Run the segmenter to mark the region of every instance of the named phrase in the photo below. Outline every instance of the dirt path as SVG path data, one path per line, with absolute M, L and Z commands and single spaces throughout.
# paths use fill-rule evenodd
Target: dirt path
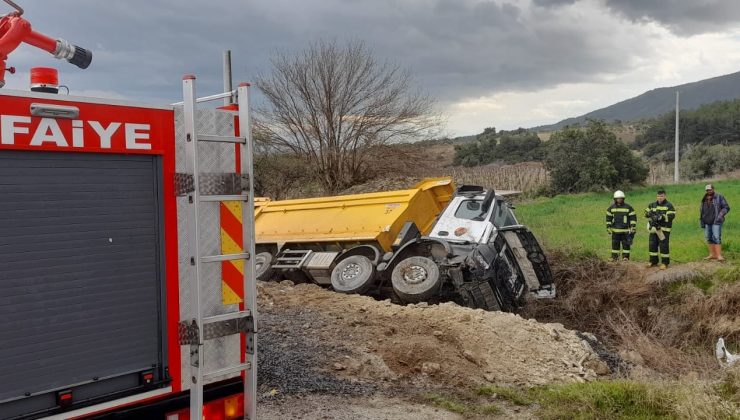
M 438 408 L 392 397 L 380 396 L 361 398 L 350 398 L 327 395 L 311 395 L 307 396 L 292 396 L 279 400 L 261 402 L 258 406 L 258 418 L 267 420 L 302 419 L 326 419 L 347 420 L 370 419 L 405 420 L 427 420 L 431 419 L 448 420 L 454 420 L 463 419 L 463 416 Z

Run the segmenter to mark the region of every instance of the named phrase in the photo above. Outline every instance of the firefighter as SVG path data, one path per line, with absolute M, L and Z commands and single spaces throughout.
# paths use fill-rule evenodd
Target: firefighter
M 614 202 L 606 211 L 606 225 L 607 231 L 611 236 L 611 255 L 613 261 L 618 261 L 620 257 L 620 253 L 623 260 L 629 260 L 630 256 L 631 243 L 636 231 L 636 213 L 633 207 L 625 202 L 625 194 L 619 190 L 613 194 Z
M 656 267 L 660 261 L 660 269 L 665 270 L 670 263 L 669 246 L 669 239 L 672 228 L 672 224 L 676 214 L 675 208 L 666 198 L 665 190 L 657 190 L 656 201 L 649 204 L 645 211 L 645 216 L 648 220 L 649 240 L 649 267 Z

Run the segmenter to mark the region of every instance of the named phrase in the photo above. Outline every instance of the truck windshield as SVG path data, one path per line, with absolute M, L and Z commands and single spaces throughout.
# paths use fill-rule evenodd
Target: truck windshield
M 482 221 L 485 219 L 486 213 L 482 208 L 482 200 L 463 200 L 457 209 L 454 215 L 456 218 L 469 220 Z
M 496 204 L 492 216 L 492 223 L 497 227 L 502 227 L 513 226 L 518 224 L 516 219 L 508 204 L 504 201 L 496 200 Z

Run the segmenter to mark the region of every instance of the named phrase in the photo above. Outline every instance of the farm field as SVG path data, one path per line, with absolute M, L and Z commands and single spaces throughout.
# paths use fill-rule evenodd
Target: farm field
M 515 211 L 520 222 L 528 226 L 549 251 L 589 252 L 605 259 L 610 257 L 610 240 L 605 227 L 605 211 L 612 201 L 612 192 L 564 195 L 551 198 L 541 198 L 517 204 Z M 670 242 L 672 262 L 681 263 L 700 260 L 708 254 L 699 222 L 699 207 L 705 183 L 666 185 L 667 199 L 675 205 L 677 213 Z M 723 229 L 723 254 L 728 261 L 738 261 L 740 255 L 740 179 L 714 182 L 716 191 L 725 196 L 731 208 Z M 658 185 L 626 191 L 626 202 L 635 208 L 638 218 L 638 228 L 632 250 L 632 260 L 648 261 L 648 234 L 643 210 L 654 200 Z

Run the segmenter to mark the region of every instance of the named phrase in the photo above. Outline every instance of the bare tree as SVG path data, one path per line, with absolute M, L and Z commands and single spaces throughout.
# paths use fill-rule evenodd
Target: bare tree
M 318 42 L 299 54 L 276 53 L 271 60 L 272 73 L 257 78 L 257 86 L 266 97 L 268 105 L 259 111 L 260 128 L 270 143 L 281 149 L 306 157 L 314 166 L 327 192 L 335 192 L 367 178 L 369 168 L 368 151 L 376 147 L 392 143 L 425 139 L 434 135 L 441 125 L 441 118 L 433 113 L 433 100 L 413 87 L 410 74 L 394 64 L 378 62 L 363 42 L 350 42 L 342 46 L 334 42 Z

